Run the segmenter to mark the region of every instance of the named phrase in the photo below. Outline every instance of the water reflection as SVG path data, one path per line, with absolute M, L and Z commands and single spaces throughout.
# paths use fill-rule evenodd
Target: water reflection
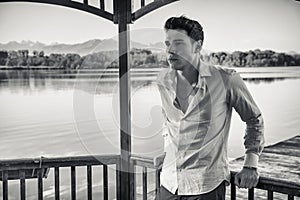
M 85 144 L 96 152 L 105 153 L 111 151 L 110 146 L 105 146 L 106 141 L 100 133 L 104 133 L 115 146 L 119 147 L 119 113 L 119 103 L 118 95 L 110 95 L 118 90 L 118 78 L 103 78 L 103 71 L 95 70 L 74 71 L 36 70 L 0 70 L 0 93 L 1 117 L 0 130 L 1 134 L 0 152 L 7 157 L 11 156 L 54 155 L 81 155 L 86 154 L 78 137 L 84 138 Z M 246 81 L 246 85 L 263 112 L 266 124 L 266 137 L 269 143 L 275 142 L 299 133 L 300 115 L 299 103 L 300 96 L 294 92 L 300 89 L 300 79 L 293 79 L 280 77 L 281 73 L 277 72 L 263 77 L 260 73 L 257 79 L 257 74 L 249 73 L 241 73 Z M 157 129 L 152 129 L 152 125 L 157 127 L 157 115 L 160 102 L 160 97 L 154 82 L 157 72 L 148 70 L 146 74 L 152 74 L 145 77 L 145 70 L 142 75 L 138 74 L 140 79 L 131 81 L 132 124 L 133 150 L 139 153 L 154 152 L 162 146 L 162 139 L 157 135 L 153 136 Z M 241 156 L 244 151 L 242 137 L 244 126 L 238 115 L 233 115 L 232 132 L 229 144 L 229 157 Z M 79 134 L 77 127 L 81 125 L 81 121 L 75 123 L 74 118 L 78 113 L 85 119 L 82 123 L 96 121 L 98 126 L 94 129 L 89 127 Z M 74 99 L 80 103 L 90 104 L 91 109 L 78 112 L 74 107 Z M 87 91 L 93 95 L 79 92 L 80 96 L 91 101 L 86 101 L 73 97 L 77 89 Z M 117 75 L 117 71 L 107 71 L 106 73 Z M 85 117 L 86 112 L 95 118 L 89 118 Z M 285 77 L 292 77 L 290 73 L 284 73 Z M 154 137 L 149 140 L 150 135 Z
M 292 77 L 287 77 L 283 78 L 243 78 L 244 81 L 251 83 L 259 84 L 262 83 L 272 83 L 276 81 L 281 81 L 287 79 L 295 79 L 295 76 L 294 78 Z
M 109 93 L 118 88 L 118 69 L 105 69 L 103 70 L 79 70 L 81 71 L 73 70 L 0 70 L 0 89 L 4 88 L 14 92 L 29 90 L 42 91 L 46 89 L 61 90 L 71 90 L 75 88 L 79 88 L 88 92 L 91 92 L 96 94 Z M 241 75 L 246 82 L 258 84 L 263 83 L 272 83 L 276 81 L 281 81 L 287 79 L 293 79 L 300 76 L 296 73 L 285 73 L 271 73 L 267 76 L 262 76 L 263 74 L 259 73 L 253 77 L 253 72 L 249 73 L 242 72 Z M 144 69 L 137 71 L 132 71 L 131 76 L 131 84 L 133 89 L 143 86 L 150 85 L 155 80 L 160 69 L 152 69 L 142 70 Z
M 2 70 L 0 73 L 0 90 L 6 89 L 12 92 L 34 91 L 55 90 L 67 90 L 80 89 L 90 93 L 101 94 L 111 93 L 113 91 L 118 91 L 118 71 L 101 71 L 93 70 L 81 71 L 79 72 L 75 70 Z M 136 75 L 132 76 L 131 87 L 134 89 L 143 86 L 150 85 L 156 78 L 156 74 L 151 73 L 145 76 L 144 75 L 140 76 Z

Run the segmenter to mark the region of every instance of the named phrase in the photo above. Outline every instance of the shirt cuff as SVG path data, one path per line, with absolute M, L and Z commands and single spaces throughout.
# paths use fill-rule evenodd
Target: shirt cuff
M 244 162 L 244 166 L 257 168 L 258 166 L 258 162 L 259 156 L 257 154 L 253 153 L 247 153 L 245 156 Z

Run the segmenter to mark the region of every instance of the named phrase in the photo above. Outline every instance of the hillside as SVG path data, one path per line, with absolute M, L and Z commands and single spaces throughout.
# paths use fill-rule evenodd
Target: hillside
M 55 43 L 48 45 L 39 42 L 25 41 L 20 42 L 12 41 L 5 44 L 0 43 L 0 51 L 9 51 L 28 50 L 29 52 L 38 51 L 44 51 L 45 55 L 50 55 L 51 53 L 58 54 L 65 54 L 69 53 L 78 54 L 81 56 L 83 56 L 94 53 L 106 51 L 112 51 L 118 49 L 118 41 L 111 39 L 102 39 L 104 40 L 97 39 L 93 39 L 95 40 L 90 40 L 82 43 L 70 44 Z M 164 47 L 164 43 L 157 43 L 148 45 L 132 41 L 131 42 L 131 48 L 137 48 L 152 49 L 158 51 L 162 51 Z

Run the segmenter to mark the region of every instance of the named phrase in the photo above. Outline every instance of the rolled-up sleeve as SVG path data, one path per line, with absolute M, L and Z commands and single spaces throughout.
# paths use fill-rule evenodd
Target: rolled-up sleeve
M 257 167 L 259 155 L 260 155 L 263 149 L 264 143 L 264 125 L 263 118 L 261 112 L 251 95 L 244 82 L 238 73 L 233 72 L 228 81 L 227 101 L 237 112 L 243 121 L 246 122 L 246 129 L 244 139 L 244 143 L 246 150 L 246 154 L 244 162 L 244 166 Z

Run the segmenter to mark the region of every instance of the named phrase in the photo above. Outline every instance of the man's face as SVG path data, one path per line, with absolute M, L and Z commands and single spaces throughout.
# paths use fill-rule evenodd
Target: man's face
M 191 62 L 195 53 L 194 48 L 194 43 L 193 43 L 191 38 L 188 36 L 186 31 L 184 30 L 177 29 L 173 30 L 174 29 L 168 29 L 170 30 L 166 30 L 166 37 L 165 41 L 167 57 L 169 65 L 174 69 L 179 70 L 183 70 L 185 66 L 191 65 Z

